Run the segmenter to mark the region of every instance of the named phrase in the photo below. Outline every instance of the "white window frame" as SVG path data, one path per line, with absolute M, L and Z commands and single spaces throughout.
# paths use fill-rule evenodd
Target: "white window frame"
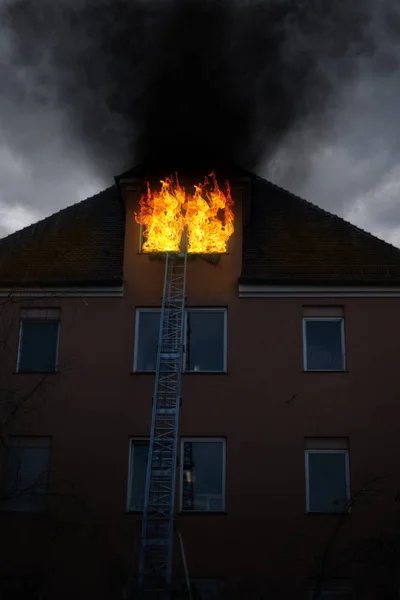
M 215 308 L 211 307 L 200 308 L 185 308 L 184 321 L 184 335 L 183 346 L 184 344 L 182 371 L 184 373 L 196 373 L 200 374 L 207 373 L 227 373 L 227 309 L 218 307 Z M 190 371 L 186 369 L 187 351 L 187 318 L 188 312 L 216 312 L 223 313 L 224 317 L 223 348 L 223 370 L 212 370 Z M 155 369 L 150 371 L 138 370 L 137 363 L 139 344 L 140 312 L 156 312 L 161 313 L 161 308 L 137 308 L 135 318 L 134 349 L 133 372 L 136 373 L 155 373 Z
M 20 371 L 20 366 L 21 348 L 22 342 L 23 322 L 41 322 L 47 320 L 44 318 L 21 318 L 20 321 L 19 333 L 18 344 L 17 361 L 16 370 L 17 373 L 33 373 L 31 374 L 40 373 L 44 373 L 41 371 L 30 371 L 26 372 L 24 371 Z M 56 352 L 55 357 L 55 366 L 54 370 L 47 373 L 57 373 L 59 370 L 59 349 L 60 327 L 61 317 L 57 319 L 48 319 L 48 321 L 57 322 Z
M 346 371 L 346 353 L 345 342 L 344 321 L 344 317 L 303 317 L 303 365 L 304 371 L 313 372 L 341 372 Z M 314 369 L 308 368 L 307 363 L 307 321 L 335 321 L 341 323 L 341 345 L 342 367 L 341 369 Z
M 184 449 L 183 445 L 185 442 L 200 443 L 215 443 L 217 442 L 222 443 L 222 506 L 223 506 L 222 510 L 216 512 L 226 512 L 226 439 L 221 437 L 182 437 L 180 447 L 180 469 L 179 480 L 180 484 L 179 497 L 179 511 L 183 513 L 192 514 L 206 514 L 207 512 L 214 513 L 216 511 L 207 511 L 185 510 L 183 507 L 183 485 L 184 463 Z
M 144 512 L 142 511 L 134 511 L 130 509 L 131 499 L 132 477 L 132 471 L 134 462 L 133 458 L 134 452 L 134 447 L 135 443 L 147 444 L 150 445 L 150 437 L 145 437 L 135 436 L 133 437 L 129 437 L 129 446 L 128 453 L 129 451 L 128 460 L 128 476 L 127 480 L 128 484 L 127 489 L 127 497 L 126 512 L 129 513 Z
M 305 469 L 306 491 L 306 513 L 332 514 L 330 511 L 310 511 L 310 494 L 309 461 L 309 454 L 345 454 L 345 472 L 346 494 L 346 502 L 348 503 L 350 499 L 350 476 L 349 453 L 349 449 L 305 449 Z M 342 514 L 344 513 L 339 512 L 333 514 Z M 347 510 L 349 512 L 349 506 Z

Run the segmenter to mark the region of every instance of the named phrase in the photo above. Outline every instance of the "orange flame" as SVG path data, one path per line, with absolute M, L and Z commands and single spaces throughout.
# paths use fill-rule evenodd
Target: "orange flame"
M 172 177 L 160 181 L 162 189 L 158 192 L 152 192 L 149 183 L 147 183 L 147 193 L 143 195 L 139 203 L 141 208 L 139 215 L 135 215 L 136 221 L 144 226 L 143 235 L 145 239 L 142 248 L 142 252 L 179 251 L 181 238 L 184 226 L 184 216 L 182 212 L 182 208 L 185 201 L 185 192 L 183 187 L 181 187 L 177 177 L 175 184 Z
M 233 201 L 231 197 L 230 187 L 228 181 L 224 192 L 219 188 L 215 175 L 211 172 L 209 180 L 206 176 L 204 184 L 195 185 L 193 195 L 186 194 L 184 189 L 180 184 L 177 175 L 175 180 L 171 177 L 161 181 L 161 191 L 153 192 L 147 183 L 147 192 L 140 201 L 141 212 L 135 215 L 136 222 L 144 225 L 143 235 L 145 239 L 142 248 L 143 252 L 156 252 L 179 251 L 184 227 L 187 226 L 188 236 L 188 253 L 226 253 L 226 243 L 234 231 Z

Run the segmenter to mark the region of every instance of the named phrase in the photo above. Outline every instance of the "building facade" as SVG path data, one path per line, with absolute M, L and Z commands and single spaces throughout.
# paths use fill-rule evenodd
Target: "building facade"
M 400 250 L 251 174 L 229 171 L 234 202 L 235 230 L 226 253 L 215 259 L 197 256 L 188 260 L 185 323 L 185 346 L 176 501 L 176 522 L 174 580 L 176 590 L 185 589 L 185 560 L 192 582 L 193 598 L 204 598 L 382 598 L 397 586 L 396 553 L 400 451 L 398 430 L 400 385 L 397 374 L 400 357 Z M 164 262 L 140 252 L 141 231 L 134 218 L 143 188 L 142 174 L 134 170 L 116 179 L 115 186 L 0 241 L 1 333 L 1 564 L 0 580 L 4 597 L 83 598 L 120 598 L 127 595 L 135 573 L 145 481 Z

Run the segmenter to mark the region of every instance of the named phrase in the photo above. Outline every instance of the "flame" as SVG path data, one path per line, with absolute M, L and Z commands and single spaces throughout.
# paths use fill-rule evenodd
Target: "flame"
M 172 177 L 160 181 L 161 185 L 161 191 L 153 193 L 148 182 L 147 185 L 147 193 L 143 195 L 139 203 L 141 208 L 139 215 L 135 215 L 136 221 L 144 226 L 144 231 L 143 233 L 145 240 L 142 247 L 142 252 L 179 251 L 181 238 L 184 226 L 184 216 L 182 212 L 182 207 L 186 199 L 184 189 L 179 183 L 177 176 L 175 183 Z
M 144 225 L 143 235 L 145 239 L 142 248 L 143 252 L 156 252 L 179 251 L 183 230 L 187 225 L 188 239 L 188 253 L 221 253 L 226 252 L 226 243 L 234 231 L 233 203 L 229 183 L 226 182 L 225 191 L 220 190 L 214 172 L 204 179 L 204 184 L 194 185 L 194 194 L 186 194 L 184 189 L 180 184 L 177 175 L 175 180 L 171 177 L 161 181 L 161 191 L 153 192 L 147 183 L 147 192 L 140 201 L 141 212 L 135 215 L 136 222 Z
M 195 192 L 193 196 L 189 197 L 186 207 L 185 221 L 188 228 L 188 251 L 192 253 L 221 253 L 226 252 L 226 245 L 228 240 L 234 231 L 232 206 L 233 202 L 231 196 L 229 182 L 226 183 L 226 192 L 221 191 L 219 187 L 214 172 L 209 175 L 212 181 L 211 186 L 209 179 L 205 178 L 205 184 L 195 186 Z M 222 219 L 218 216 L 222 213 Z

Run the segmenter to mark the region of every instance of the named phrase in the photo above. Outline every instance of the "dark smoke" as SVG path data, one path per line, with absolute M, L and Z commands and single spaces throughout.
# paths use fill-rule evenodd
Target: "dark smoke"
M 263 2 L 231 0 L 81 0 L 16 0 L 3 3 L 1 19 L 12 35 L 12 55 L 15 66 L 29 71 L 31 102 L 51 110 L 60 109 L 66 117 L 65 126 L 99 170 L 109 174 L 143 161 L 186 162 L 233 161 L 253 169 L 274 152 L 281 139 L 298 124 L 311 117 L 315 124 L 322 123 L 327 104 L 335 103 L 346 83 L 356 77 L 360 58 L 368 60 L 372 72 L 397 68 L 389 56 L 379 56 L 369 25 L 374 17 L 374 3 L 364 0 L 273 0 Z M 399 25 L 383 0 L 378 0 L 389 27 L 389 35 L 399 36 Z

